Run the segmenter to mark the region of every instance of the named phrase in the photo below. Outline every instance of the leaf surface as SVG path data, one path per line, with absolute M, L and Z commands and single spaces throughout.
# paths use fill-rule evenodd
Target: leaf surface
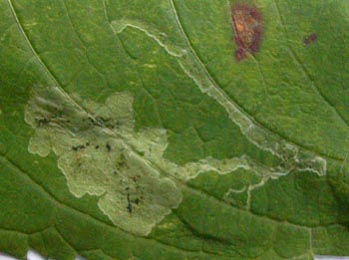
M 92 259 L 312 259 L 316 254 L 349 255 L 349 176 L 347 157 L 349 146 L 348 80 L 348 5 L 342 1 L 247 1 L 262 14 L 263 32 L 259 52 L 239 62 L 234 58 L 235 44 L 230 11 L 234 1 L 191 1 L 163 0 L 135 1 L 1 0 L 0 5 L 0 136 L 0 250 L 23 259 L 29 247 L 54 259 L 73 259 L 77 254 Z M 306 45 L 303 40 L 315 34 L 317 39 Z

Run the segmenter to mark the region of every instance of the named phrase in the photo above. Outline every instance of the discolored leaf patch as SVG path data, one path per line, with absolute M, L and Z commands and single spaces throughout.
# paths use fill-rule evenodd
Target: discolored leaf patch
M 308 46 L 317 41 L 317 35 L 314 33 L 312 33 L 310 34 L 305 37 L 304 36 L 303 42 L 305 46 Z
M 235 56 L 236 60 L 240 61 L 248 57 L 248 54 L 252 54 L 256 53 L 259 49 L 262 31 L 262 16 L 255 7 L 243 4 L 237 4 L 231 7 L 231 15 L 233 23 L 234 37 L 236 45 Z

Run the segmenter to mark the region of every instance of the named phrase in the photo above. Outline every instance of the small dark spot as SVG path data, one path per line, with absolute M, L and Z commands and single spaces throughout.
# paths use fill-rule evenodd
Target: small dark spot
M 127 194 L 127 200 L 128 204 L 127 207 L 126 207 L 129 213 L 132 213 L 132 205 L 130 199 L 130 194 Z
M 127 191 L 131 188 L 128 187 L 126 187 L 125 190 Z
M 72 150 L 76 151 L 81 150 L 86 148 L 85 145 L 75 145 L 77 146 L 73 146 L 72 149 Z
M 88 142 L 86 142 L 86 146 L 89 146 L 91 144 Z
M 139 198 L 136 198 L 134 201 L 135 204 L 138 205 L 140 201 Z
M 50 123 L 50 120 L 46 118 L 35 118 L 35 120 L 38 126 L 41 127 L 42 125 L 46 125 L 46 124 Z
M 97 145 L 96 144 L 95 149 L 99 149 L 99 145 Z
M 305 46 L 307 46 L 313 43 L 317 40 L 317 35 L 315 33 L 311 33 L 311 34 L 305 37 L 304 36 L 303 42 Z
M 110 152 L 111 152 L 111 147 L 109 143 L 107 143 L 106 146 L 107 151 Z
M 127 207 L 126 207 L 129 213 L 132 213 L 132 204 L 130 203 L 128 203 Z
M 113 174 L 116 175 L 119 173 L 116 171 L 114 171 Z

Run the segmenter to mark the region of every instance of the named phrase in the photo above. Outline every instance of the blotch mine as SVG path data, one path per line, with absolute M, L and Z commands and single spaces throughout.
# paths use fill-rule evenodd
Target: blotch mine
M 134 123 L 132 107 L 133 97 L 127 93 L 116 93 L 108 98 L 104 104 L 79 100 L 79 105 L 57 87 L 45 87 L 37 86 L 32 89 L 32 94 L 25 111 L 25 121 L 35 129 L 34 133 L 30 140 L 28 150 L 32 153 L 42 156 L 46 156 L 52 151 L 56 154 L 59 167 L 66 177 L 70 193 L 79 198 L 87 194 L 99 197 L 98 206 L 111 220 L 114 224 L 127 231 L 140 235 L 145 235 L 149 234 L 154 225 L 162 220 L 164 216 L 170 213 L 172 208 L 177 207 L 182 199 L 181 191 L 173 181 L 161 175 L 154 165 L 140 156 L 138 151 L 131 147 L 130 142 L 141 144 L 149 147 L 150 142 L 134 132 Z
M 253 163 L 244 157 L 221 160 L 209 158 L 183 165 L 178 165 L 164 158 L 164 153 L 168 145 L 166 130 L 149 128 L 136 132 L 134 128 L 134 121 L 132 105 L 133 99 L 129 93 L 116 93 L 108 98 L 103 104 L 78 99 L 74 100 L 57 87 L 47 87 L 37 86 L 32 89 L 31 97 L 25 109 L 25 121 L 35 130 L 29 142 L 29 152 L 45 157 L 52 151 L 57 157 L 58 166 L 65 176 L 69 190 L 75 197 L 80 198 L 86 194 L 99 197 L 98 206 L 103 213 L 107 215 L 114 224 L 125 230 L 138 235 L 148 235 L 154 226 L 179 205 L 182 199 L 182 193 L 179 184 L 196 177 L 201 173 L 209 171 L 214 171 L 220 174 L 230 173 L 239 168 L 254 168 Z M 46 119 L 44 123 L 38 123 L 37 118 Z M 275 174 L 270 171 L 264 174 Z

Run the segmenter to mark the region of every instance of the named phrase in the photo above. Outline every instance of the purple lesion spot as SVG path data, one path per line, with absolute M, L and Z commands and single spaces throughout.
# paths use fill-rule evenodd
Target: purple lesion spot
M 254 55 L 259 50 L 262 33 L 262 17 L 260 13 L 257 8 L 249 5 L 243 4 L 236 4 L 231 7 L 231 15 L 233 26 L 234 38 L 236 46 L 235 55 L 236 60 L 240 61 L 246 58 L 250 55 Z
M 317 41 L 317 35 L 314 33 L 312 33 L 310 34 L 305 37 L 304 36 L 303 43 L 305 46 L 309 46 L 310 45 L 316 41 Z

